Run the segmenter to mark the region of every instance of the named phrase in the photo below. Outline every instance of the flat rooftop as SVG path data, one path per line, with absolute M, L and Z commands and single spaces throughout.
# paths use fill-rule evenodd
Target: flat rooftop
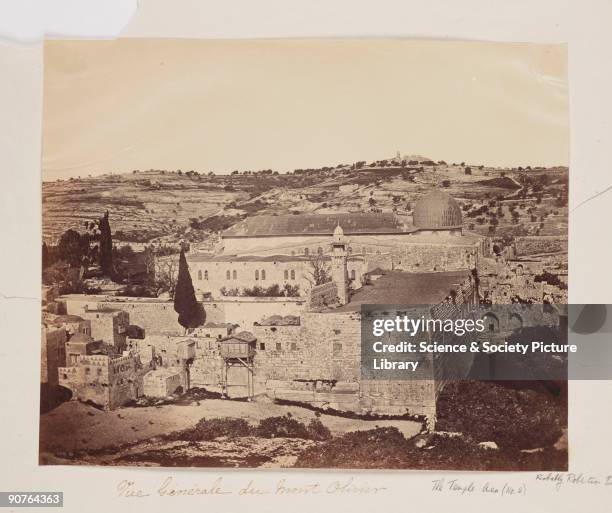
M 414 226 L 408 226 L 392 213 L 338 213 L 334 214 L 308 214 L 275 216 L 265 215 L 249 217 L 227 229 L 222 234 L 223 238 L 238 237 L 295 236 L 308 235 L 332 235 L 336 227 L 340 225 L 346 235 L 357 234 L 397 234 L 408 233 L 414 230 Z
M 363 304 L 396 304 L 419 305 L 434 305 L 440 303 L 450 294 L 451 290 L 455 289 L 469 277 L 471 273 L 468 269 L 464 271 L 417 273 L 411 273 L 400 271 L 384 271 L 385 274 L 369 285 L 365 285 L 354 293 L 349 303 L 329 312 L 358 311 Z

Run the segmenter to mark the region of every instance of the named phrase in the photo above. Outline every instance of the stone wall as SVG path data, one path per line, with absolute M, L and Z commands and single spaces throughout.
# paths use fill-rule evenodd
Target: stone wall
M 191 386 L 198 387 L 204 387 L 210 390 L 220 390 L 222 381 L 223 361 L 220 356 L 219 343 L 217 339 L 200 337 L 196 339 L 196 356 L 190 368 L 190 380 Z M 242 386 L 242 379 L 240 383 Z
M 258 350 L 255 358 L 256 384 L 265 379 L 280 380 L 301 380 L 358 381 L 360 377 L 361 331 L 359 313 L 303 313 L 300 326 L 266 326 L 254 327 L 253 333 L 257 338 Z
M 329 282 L 313 287 L 310 294 L 310 300 L 309 304 L 310 308 L 315 308 L 315 309 L 338 304 L 338 288 L 336 283 L 332 282 Z
M 392 248 L 387 251 L 382 250 L 378 253 L 366 254 L 367 266 L 369 270 L 377 268 L 400 270 L 412 272 L 449 271 L 470 269 L 475 268 L 480 250 L 479 245 L 469 246 L 462 245 L 450 246 L 431 244 L 414 244 Z
M 224 311 L 224 322 L 234 323 L 239 325 L 238 331 L 243 330 L 251 331 L 254 324 L 259 323 L 265 319 L 273 315 L 288 316 L 286 315 L 300 316 L 306 307 L 306 301 L 302 298 L 273 298 L 259 297 L 255 298 L 243 297 L 237 298 L 227 298 L 223 301 L 216 302 Z M 204 305 L 206 309 L 206 303 Z
M 308 403 L 321 408 L 332 408 L 342 411 L 396 415 L 408 414 L 425 416 L 431 420 L 435 418 L 435 400 L 443 385 L 433 380 L 361 380 L 361 326 L 359 313 L 303 313 L 300 326 L 254 326 L 253 332 L 257 339 L 254 361 L 254 386 L 256 395 L 264 393 L 274 399 Z M 190 369 L 191 386 L 200 386 L 212 390 L 221 390 L 224 370 L 224 363 L 219 353 L 219 341 L 209 338 L 196 338 L 196 357 Z M 247 390 L 248 368 L 236 366 L 228 369 L 228 394 L 233 397 L 246 396 Z
M 65 306 L 66 313 L 83 316 L 85 309 L 92 310 L 119 309 L 129 313 L 129 323 L 144 327 L 146 332 L 157 333 L 183 331 L 178 322 L 178 315 L 174 310 L 173 302 L 169 300 L 142 300 L 138 298 L 112 298 L 105 296 L 84 296 L 73 295 L 61 297 L 61 301 Z M 207 314 L 207 321 L 214 322 L 214 319 L 210 319 Z
M 89 310 L 109 308 L 120 309 L 129 314 L 129 322 L 144 328 L 146 334 L 176 334 L 183 333 L 184 329 L 178 322 L 178 316 L 174 310 L 173 302 L 168 300 L 133 298 L 105 298 L 105 296 L 86 296 L 73 295 L 62 297 L 63 310 L 69 314 L 82 315 L 86 306 Z M 254 298 L 242 297 L 232 298 L 228 297 L 221 301 L 205 301 L 201 303 L 206 313 L 206 323 L 234 323 L 239 325 L 241 330 L 249 330 L 253 325 L 273 315 L 285 316 L 290 315 L 300 316 L 306 305 L 304 298 L 276 298 L 260 297 Z

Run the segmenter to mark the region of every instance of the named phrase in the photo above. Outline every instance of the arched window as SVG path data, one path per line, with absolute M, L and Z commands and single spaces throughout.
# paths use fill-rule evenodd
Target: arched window
M 202 271 L 200 270 L 198 270 L 198 275 L 197 273 L 198 279 L 199 280 L 201 281 L 202 279 Z
M 206 269 L 204 272 L 204 279 L 206 280 L 210 279 L 208 277 L 208 272 Z
M 352 269 L 350 273 L 350 276 L 351 280 L 355 280 L 356 278 L 356 273 L 354 269 Z
M 284 279 L 287 280 L 289 279 L 289 272 L 288 270 L 284 270 Z
M 291 280 L 295 280 L 295 270 L 291 270 L 290 274 L 291 276 Z
M 261 273 L 261 280 L 265 280 L 266 278 L 266 274 L 265 270 L 262 270 Z
M 229 280 L 231 276 L 230 274 L 230 270 L 227 270 L 226 273 L 226 279 Z
M 232 274 L 233 281 L 234 280 L 238 279 L 237 278 L 237 272 L 235 269 Z
M 309 254 L 309 250 L 308 248 L 304 248 L 304 255 L 308 256 Z
M 255 280 L 259 280 L 259 270 L 255 270 Z
M 317 250 L 317 254 L 321 255 L 323 254 L 323 250 L 322 247 L 318 247 Z

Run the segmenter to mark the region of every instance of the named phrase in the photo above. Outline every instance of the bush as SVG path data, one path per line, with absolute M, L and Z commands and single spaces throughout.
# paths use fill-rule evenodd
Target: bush
M 449 383 L 442 392 L 438 400 L 438 416 L 437 429 L 445 431 L 460 432 L 470 436 L 478 442 L 494 440 L 500 448 L 513 449 L 530 449 L 553 445 L 560 436 L 562 428 L 565 422 L 564 405 L 556 398 L 543 392 L 529 389 L 514 389 L 497 383 L 469 381 Z
M 315 468 L 406 468 L 410 466 L 405 458 L 406 450 L 408 445 L 406 440 L 396 427 L 387 427 L 364 431 L 360 431 L 348 433 L 338 438 L 332 439 L 325 443 L 306 450 L 299 456 L 295 464 L 296 467 Z
M 194 441 L 209 441 L 223 436 L 234 437 L 239 437 L 252 436 L 254 429 L 246 420 L 238 418 L 218 418 L 208 420 L 204 418 L 197 423 L 194 429 L 185 433 L 187 439 Z
M 281 297 L 286 296 L 291 297 L 295 297 L 299 296 L 299 286 L 297 285 L 293 286 L 289 284 L 285 284 L 282 288 L 279 284 L 274 284 L 266 288 L 256 285 L 251 288 L 244 288 L 240 294 L 241 296 L 250 297 Z
M 304 423 L 294 419 L 289 412 L 286 416 L 269 417 L 261 420 L 257 427 L 251 426 L 245 419 L 237 418 L 229 418 L 201 419 L 194 428 L 173 433 L 168 437 L 174 440 L 209 441 L 222 437 L 229 437 L 233 438 L 253 436 L 264 438 L 275 438 L 279 437 L 290 438 L 298 438 L 317 441 L 323 441 L 331 439 L 331 431 L 318 419 L 312 419 L 307 427 Z
M 307 429 L 309 435 L 309 439 L 316 441 L 322 441 L 329 440 L 332 436 L 330 431 L 318 418 L 314 418 L 309 422 Z
M 294 466 L 298 468 L 349 468 L 372 469 L 421 469 L 434 470 L 438 469 L 471 470 L 567 470 L 567 451 L 559 450 L 549 447 L 538 453 L 523 453 L 513 450 L 490 450 L 479 446 L 477 442 L 468 436 L 453 437 L 440 434 L 427 435 L 425 447 L 417 447 L 412 439 L 407 441 L 397 428 L 386 427 L 365 431 L 352 432 L 308 448 L 299 455 Z
M 271 417 L 261 420 L 256 430 L 256 436 L 259 436 L 263 438 L 274 438 L 278 437 L 295 438 L 309 439 L 309 433 L 307 427 L 302 423 L 291 417 L 289 413 L 285 416 Z
M 290 297 L 297 297 L 300 295 L 299 292 L 299 285 L 292 285 L 288 283 L 286 283 L 283 288 L 283 292 L 285 296 Z

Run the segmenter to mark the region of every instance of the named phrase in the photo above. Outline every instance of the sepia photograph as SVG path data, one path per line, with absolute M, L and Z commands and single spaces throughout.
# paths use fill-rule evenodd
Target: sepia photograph
M 483 377 L 479 359 L 466 356 L 450 376 L 445 356 L 436 357 L 415 379 L 401 373 L 370 375 L 364 370 L 363 331 L 372 310 L 394 318 L 420 305 L 442 321 L 482 311 L 482 332 L 475 338 L 499 344 L 567 339 L 569 150 L 567 51 L 566 45 L 407 39 L 299 39 L 221 40 L 120 38 L 113 40 L 45 40 L 44 49 L 42 143 L 42 298 L 39 465 L 247 468 L 520 471 L 565 471 L 568 467 L 568 381 L 561 379 L 495 379 L 494 373 Z M 544 322 L 530 313 L 537 304 L 546 307 Z M 561 351 L 548 362 L 563 362 Z

